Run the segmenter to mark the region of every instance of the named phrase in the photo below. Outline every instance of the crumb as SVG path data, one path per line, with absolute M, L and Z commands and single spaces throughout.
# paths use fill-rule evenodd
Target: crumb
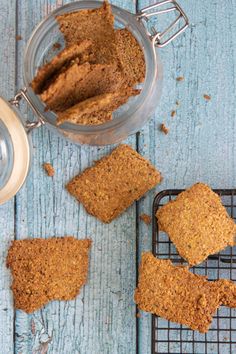
M 177 76 L 176 81 L 181 82 L 179 81 L 184 81 L 184 77 L 182 76 L 179 77 L 178 78 Z
M 54 49 L 52 50 L 56 50 L 61 48 L 61 44 L 59 42 L 55 42 L 57 43 L 54 43 L 52 48 Z
M 151 217 L 148 215 L 144 213 L 145 214 L 141 214 L 140 217 L 140 218 L 145 224 L 149 225 L 151 222 Z
M 53 167 L 50 163 L 45 163 L 44 162 L 43 167 L 46 172 L 48 176 L 53 177 L 55 173 L 55 171 Z
M 176 114 L 176 111 L 174 109 L 171 113 L 171 117 L 173 118 Z
M 179 100 L 176 100 L 176 106 L 179 106 L 180 104 Z
M 137 318 L 141 318 L 141 315 L 139 311 L 136 315 Z
M 228 341 L 230 339 L 227 337 L 223 337 L 224 342 L 225 341 Z
M 15 37 L 17 41 L 22 40 L 22 36 L 20 35 L 16 35 L 16 37 Z
M 211 101 L 211 96 L 207 94 L 204 94 L 203 96 L 205 100 L 209 101 L 210 99 Z
M 169 129 L 166 127 L 164 123 L 163 122 L 160 126 L 160 130 L 166 135 L 169 133 Z

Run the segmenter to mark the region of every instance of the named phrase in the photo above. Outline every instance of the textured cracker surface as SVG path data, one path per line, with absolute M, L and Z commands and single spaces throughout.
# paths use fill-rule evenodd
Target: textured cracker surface
M 116 30 L 117 46 L 118 52 L 122 70 L 125 76 L 127 82 L 129 86 L 135 85 L 144 81 L 145 77 L 145 61 L 143 52 L 139 44 L 134 36 L 126 29 Z
M 179 323 L 187 326 L 202 333 L 207 332 L 212 321 L 212 317 L 220 305 L 235 307 L 236 303 L 236 286 L 231 282 L 226 280 L 208 281 L 205 277 L 194 274 L 189 271 L 187 267 L 175 266 L 168 260 L 158 259 L 148 252 L 143 254 L 139 270 L 139 276 L 138 287 L 135 291 L 135 302 L 141 310 L 155 314 L 170 321 Z
M 80 43 L 75 43 L 65 48 L 48 63 L 39 68 L 36 75 L 31 84 L 32 87 L 36 94 L 42 93 L 47 82 L 58 73 L 59 73 L 62 68 L 76 58 L 78 58 L 80 63 L 84 61 L 86 53 L 89 55 L 88 50 L 92 45 L 92 41 L 88 40 L 85 40 Z
M 57 238 L 46 239 L 29 239 L 13 241 L 8 253 L 7 260 L 7 265 L 11 270 L 13 278 L 12 289 L 14 297 L 15 308 L 23 310 L 28 313 L 30 313 L 40 308 L 44 305 L 53 300 L 70 300 L 75 298 L 79 293 L 82 286 L 86 283 L 89 261 L 89 250 L 91 246 L 91 240 L 87 239 L 83 240 L 78 240 L 72 237 Z
M 131 96 L 137 95 L 141 91 L 130 88 L 124 88 L 123 90 L 92 97 L 79 103 L 64 111 L 58 114 L 57 123 L 58 125 L 63 123 L 66 121 L 76 124 L 87 124 L 85 125 L 94 124 L 100 124 L 110 120 L 112 116 L 111 112 L 117 109 L 121 105 L 125 103 L 129 98 Z
M 60 30 L 63 34 L 67 45 L 80 41 L 89 39 L 94 42 L 93 48 L 95 56 L 95 62 L 100 64 L 117 62 L 116 37 L 114 27 L 114 17 L 111 11 L 111 7 L 106 0 L 99 9 L 82 10 L 75 12 L 62 15 L 56 18 L 59 24 Z
M 67 185 L 67 189 L 77 200 L 83 204 L 89 214 L 93 215 L 104 222 L 109 223 L 126 209 L 136 200 L 137 200 L 161 181 L 161 175 L 150 162 L 146 160 L 128 145 L 120 145 L 109 155 L 96 162 L 94 166 L 87 169 L 79 175 L 72 179 Z
M 63 111 L 72 106 L 88 98 L 117 90 L 122 85 L 122 76 L 116 65 L 93 64 L 85 63 L 81 65 L 75 62 L 56 78 L 56 79 L 40 96 L 50 110 L 55 111 Z
M 234 222 L 229 216 L 225 208 L 222 204 L 219 196 L 215 193 L 206 185 L 202 183 L 197 183 L 190 188 L 178 195 L 175 201 L 171 201 L 157 211 L 157 217 L 160 230 L 165 231 L 169 236 L 171 240 L 175 245 L 180 255 L 189 262 L 190 265 L 195 265 L 200 263 L 206 259 L 209 255 L 217 253 L 228 245 L 233 247 L 235 232 L 235 226 Z

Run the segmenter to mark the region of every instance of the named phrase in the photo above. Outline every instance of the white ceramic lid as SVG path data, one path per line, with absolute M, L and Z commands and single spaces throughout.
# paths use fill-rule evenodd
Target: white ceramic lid
M 13 197 L 19 190 L 23 184 L 29 171 L 30 161 L 30 146 L 28 137 L 19 114 L 15 110 L 7 101 L 0 97 L 0 204 L 4 203 Z

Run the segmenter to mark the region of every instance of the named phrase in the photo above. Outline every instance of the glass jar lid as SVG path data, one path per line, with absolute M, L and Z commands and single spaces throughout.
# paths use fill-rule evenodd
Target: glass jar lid
M 19 114 L 6 100 L 0 97 L 0 204 L 4 203 L 13 197 L 19 190 L 23 184 L 29 171 L 30 161 L 30 146 L 28 136 Z

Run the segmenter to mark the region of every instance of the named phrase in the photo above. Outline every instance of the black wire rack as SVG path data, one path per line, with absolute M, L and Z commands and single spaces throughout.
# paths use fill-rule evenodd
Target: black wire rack
M 170 322 L 152 314 L 152 354 L 206 354 L 230 354 L 236 353 L 236 309 L 232 309 L 225 307 L 220 307 L 215 315 L 209 331 L 205 334 L 201 334 L 196 331 L 191 330 L 184 326 Z M 185 264 L 184 260 L 179 256 L 175 247 L 171 242 L 167 234 L 159 231 L 156 217 L 155 216 L 157 210 L 168 202 L 175 199 L 178 194 L 184 190 L 166 190 L 161 192 L 155 197 L 153 205 L 153 243 L 152 250 L 154 255 L 160 258 L 169 259 L 174 263 Z M 219 254 L 211 256 L 203 263 L 191 269 L 193 273 L 206 276 L 211 280 L 222 278 L 230 279 L 236 282 L 236 247 L 228 247 Z M 229 214 L 232 218 L 236 219 L 236 189 L 232 190 L 214 190 L 221 197 L 223 205 L 226 207 Z

